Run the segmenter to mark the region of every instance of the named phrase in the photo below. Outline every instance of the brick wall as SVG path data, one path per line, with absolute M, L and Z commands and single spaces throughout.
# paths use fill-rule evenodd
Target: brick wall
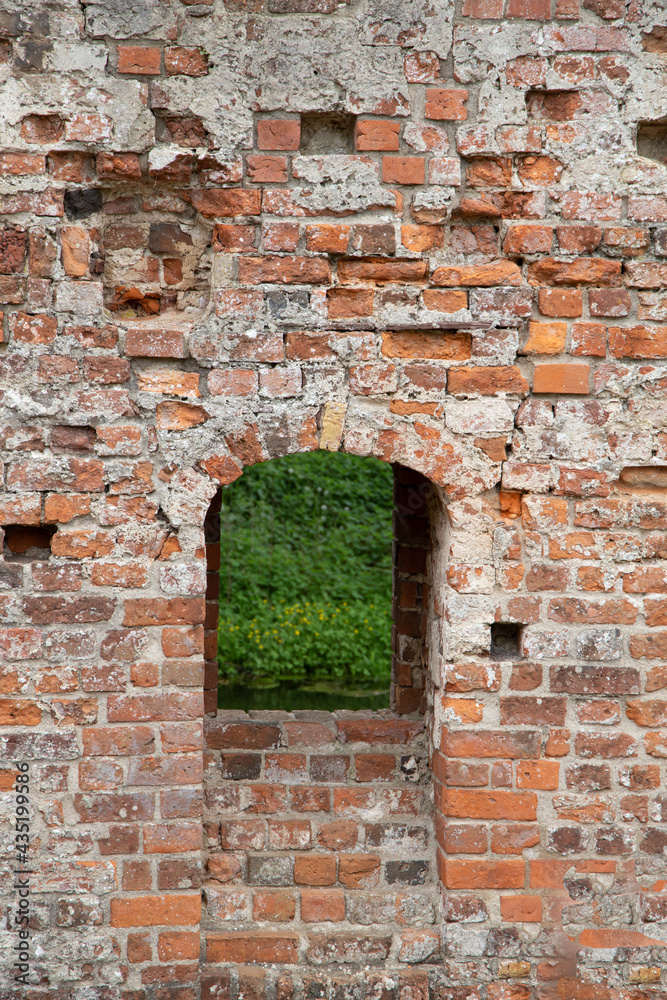
M 206 851 L 204 996 L 228 996 L 230 991 L 315 996 L 356 996 L 361 989 L 423 989 L 442 979 L 439 907 L 430 806 L 430 776 L 424 722 L 398 718 L 390 713 L 252 712 L 221 711 L 205 728 L 205 809 Z
M 218 490 L 256 461 L 317 448 L 374 456 L 397 465 L 394 696 L 399 712 L 425 712 L 437 807 L 434 822 L 447 925 L 437 991 L 484 1000 L 659 996 L 664 986 L 664 846 L 667 458 L 665 404 L 667 226 L 664 73 L 667 27 L 662 4 L 653 0 L 415 0 L 335 4 L 332 0 L 146 0 L 140 5 L 59 0 L 0 13 L 0 210 L 1 402 L 0 727 L 3 845 L 12 846 L 15 768 L 30 763 L 33 889 L 30 999 L 189 1000 L 199 991 L 204 713 L 214 706 L 215 535 L 206 519 Z M 24 996 L 11 971 L 12 933 L 1 934 L 4 996 Z M 17 855 L 7 850 L 0 901 L 3 921 L 17 904 L 9 871 Z M 235 1000 L 255 987 L 234 979 Z

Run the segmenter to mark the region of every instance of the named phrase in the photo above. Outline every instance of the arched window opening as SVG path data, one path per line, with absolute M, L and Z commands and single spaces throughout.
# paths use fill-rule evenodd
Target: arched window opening
M 319 451 L 276 459 L 248 468 L 239 480 L 222 489 L 220 507 L 220 613 L 218 635 L 219 707 L 244 709 L 389 709 L 392 653 L 392 546 L 393 476 L 391 466 L 376 459 Z

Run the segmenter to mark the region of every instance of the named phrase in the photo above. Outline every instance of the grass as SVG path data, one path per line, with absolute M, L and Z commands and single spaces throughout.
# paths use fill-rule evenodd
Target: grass
M 224 489 L 221 517 L 221 603 L 218 650 L 221 680 L 259 687 L 285 682 L 333 682 L 341 687 L 389 686 L 391 652 L 391 614 L 392 474 L 390 466 L 373 459 L 361 459 L 339 453 L 317 452 L 274 460 L 245 470 L 243 477 Z

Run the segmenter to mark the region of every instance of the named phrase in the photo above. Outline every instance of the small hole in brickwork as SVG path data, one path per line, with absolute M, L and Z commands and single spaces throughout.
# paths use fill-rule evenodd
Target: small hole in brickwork
M 667 163 L 667 120 L 656 122 L 639 124 L 637 135 L 637 150 L 640 156 L 651 159 L 663 164 Z
M 75 189 L 67 191 L 64 196 L 64 203 L 65 211 L 69 219 L 82 219 L 101 211 L 103 203 L 102 193 L 100 189 Z
M 497 660 L 515 660 L 521 658 L 520 642 L 523 625 L 516 623 L 497 623 L 491 624 L 491 645 L 490 650 L 491 658 Z
M 29 558 L 42 559 L 49 557 L 52 538 L 56 531 L 56 526 L 39 526 L 7 525 L 3 527 L 4 535 L 5 558 L 24 556 Z
M 301 115 L 301 142 L 300 151 L 304 154 L 329 154 L 350 153 L 354 151 L 354 132 L 356 119 L 354 115 L 338 114 L 325 114 L 314 113 Z

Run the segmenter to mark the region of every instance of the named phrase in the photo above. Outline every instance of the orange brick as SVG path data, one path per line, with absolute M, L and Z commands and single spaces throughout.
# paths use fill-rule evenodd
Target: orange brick
M 374 855 L 352 854 L 341 854 L 339 860 L 339 882 L 349 888 L 367 889 L 379 884 L 380 870 L 380 858 Z
M 609 327 L 609 343 L 612 356 L 618 358 L 657 359 L 667 358 L 667 326 L 648 327 L 644 326 L 635 326 L 630 328 L 614 327 Z
M 112 898 L 110 902 L 111 912 L 111 927 L 143 927 L 167 925 L 184 926 L 193 926 L 199 923 L 201 915 L 201 894 L 188 894 L 180 893 L 172 895 L 155 895 L 120 898 Z
M 538 308 L 543 315 L 551 317 L 578 317 L 582 315 L 583 297 L 580 289 L 560 289 L 540 288 L 538 294 Z
M 255 243 L 255 227 L 247 225 L 218 224 L 214 227 L 212 243 L 214 251 L 237 252 L 246 252 L 256 250 Z
M 545 790 L 556 790 L 559 785 L 559 764 L 555 761 L 519 761 L 516 766 L 516 787 Z
M 504 921 L 513 922 L 542 922 L 542 901 L 540 896 L 517 895 L 513 896 L 500 896 L 501 917 Z
M 290 151 L 299 149 L 300 141 L 300 121 L 293 120 L 263 119 L 257 122 L 257 145 L 260 150 L 279 150 Z
M 523 888 L 525 876 L 525 863 L 521 860 L 492 861 L 482 860 L 469 860 L 447 859 L 443 865 L 444 884 L 446 888 L 471 890 L 480 889 L 490 889 Z
M 306 889 L 301 892 L 301 917 L 304 922 L 341 921 L 345 919 L 345 900 L 343 890 L 332 890 Z
M 206 939 L 206 960 L 212 963 L 240 963 L 252 965 L 256 963 L 282 963 L 293 964 L 297 961 L 298 947 L 298 936 L 294 934 L 280 934 L 256 931 L 255 932 L 219 933 L 208 933 Z
M 190 931 L 173 931 L 171 932 L 160 932 L 158 936 L 158 956 L 161 962 L 191 960 L 198 960 L 200 951 L 200 936 L 198 932 Z
M 425 160 L 421 157 L 393 157 L 384 156 L 382 163 L 382 178 L 385 183 L 392 183 L 404 185 L 420 185 L 425 183 Z
M 438 226 L 420 225 L 403 225 L 401 228 L 401 241 L 403 246 L 414 252 L 420 252 L 442 246 L 443 240 L 443 232 L 442 227 Z
M 325 224 L 306 225 L 306 249 L 312 252 L 327 253 L 346 253 L 348 245 L 351 227 L 347 225 Z
M 454 313 L 467 308 L 468 304 L 468 293 L 465 291 L 455 291 L 436 289 L 425 289 L 423 293 L 424 306 L 429 310 L 447 313 Z
M 589 380 L 590 370 L 588 365 L 572 364 L 543 364 L 534 366 L 533 389 L 535 393 L 572 394 L 589 394 Z
M 161 54 L 160 49 L 151 47 L 118 45 L 118 72 L 123 74 L 146 75 L 156 75 L 160 73 Z
M 283 156 L 249 155 L 246 159 L 249 180 L 255 183 L 283 183 L 287 181 L 287 158 Z
M 88 268 L 88 263 L 90 248 L 88 233 L 83 227 L 75 226 L 61 228 L 62 263 L 66 274 L 72 277 L 81 277 L 85 275 Z
M 519 267 L 513 262 L 506 260 L 498 260 L 493 262 L 484 264 L 464 266 L 448 266 L 438 267 L 434 272 L 431 278 L 433 284 L 440 287 L 477 286 L 487 287 L 507 285 L 521 285 L 521 272 Z
M 335 884 L 336 878 L 336 858 L 331 855 L 305 855 L 299 856 L 295 859 L 294 874 L 294 882 L 298 885 L 326 886 Z
M 530 321 L 529 326 L 529 335 L 521 353 L 526 354 L 550 354 L 555 355 L 564 353 L 567 336 L 567 324 L 555 322 L 547 323 Z
M 580 322 L 572 324 L 570 354 L 577 356 L 583 356 L 606 357 L 606 328 L 603 324 L 592 322 Z
M 40 725 L 42 718 L 42 713 L 38 704 L 24 699 L 18 699 L 0 698 L 0 725 L 11 726 L 31 726 Z
M 451 394 L 462 394 L 477 393 L 481 395 L 492 395 L 499 392 L 516 393 L 523 395 L 527 394 L 529 390 L 528 384 L 518 368 L 514 366 L 500 367 L 491 366 L 476 368 L 451 368 L 448 377 L 448 389 Z
M 166 47 L 165 52 L 165 69 L 168 75 L 185 75 L 195 77 L 207 75 L 208 71 L 207 59 L 199 49 L 195 49 L 179 47 Z
M 141 963 L 152 960 L 152 949 L 149 934 L 129 933 L 127 940 L 127 958 L 130 963 Z
M 504 790 L 484 791 L 472 791 L 460 789 L 447 789 L 442 793 L 441 806 L 443 815 L 466 819 L 507 819 L 532 820 L 536 818 L 537 796 L 531 793 L 522 794 Z
M 553 229 L 547 226 L 529 225 L 513 225 L 508 230 L 503 245 L 503 250 L 509 254 L 538 253 L 547 253 L 551 250 L 553 239 Z
M 462 723 L 473 723 L 482 721 L 483 715 L 483 704 L 473 699 L 442 697 L 442 706 L 447 718 L 451 719 L 455 717 Z
M 397 151 L 399 147 L 399 138 L 400 124 L 396 122 L 376 120 L 358 120 L 355 129 L 355 146 L 358 151 Z
M 398 358 L 408 358 L 430 360 L 466 360 L 470 357 L 471 351 L 470 334 L 459 331 L 453 331 L 429 333 L 416 332 L 404 332 L 385 333 L 382 337 L 382 353 L 385 357 Z
M 448 90 L 436 88 L 427 88 L 426 93 L 425 115 L 426 119 L 440 120 L 463 121 L 467 119 L 467 111 L 465 104 L 468 97 L 468 91 L 463 89 L 453 90 Z
M 256 892 L 253 898 L 253 920 L 286 921 L 294 919 L 296 911 L 296 898 L 294 893 L 286 891 Z
M 563 164 L 553 157 L 542 155 L 529 155 L 520 159 L 518 165 L 518 173 L 519 179 L 523 185 L 542 187 L 557 183 L 563 171 Z

